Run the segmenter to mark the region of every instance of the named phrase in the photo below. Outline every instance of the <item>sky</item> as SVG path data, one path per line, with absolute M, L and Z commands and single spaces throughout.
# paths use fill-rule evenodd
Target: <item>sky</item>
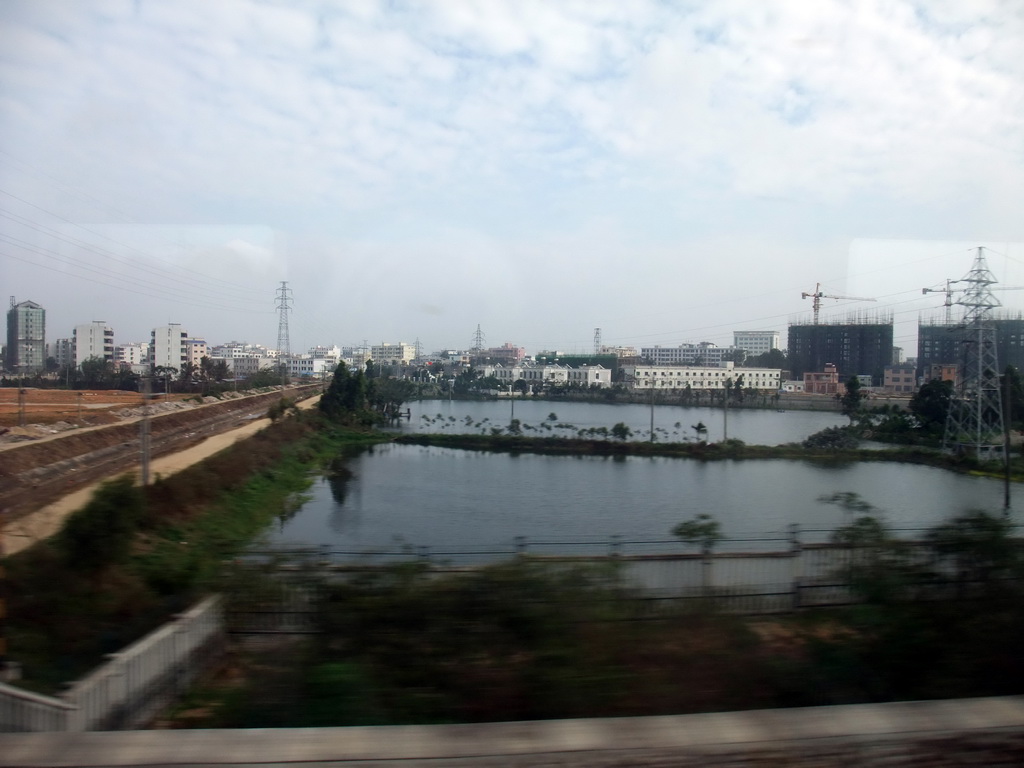
M 734 330 L 780 330 L 811 317 L 806 291 L 876 300 L 822 299 L 822 320 L 893 316 L 896 344 L 915 354 L 917 319 L 941 316 L 945 294 L 921 292 L 965 276 L 980 245 L 1002 287 L 1024 287 L 1024 2 L 995 0 L 719 2 L 487 0 L 267 2 L 254 0 L 3 0 L 0 14 L 0 291 L 47 308 L 47 340 L 69 336 L 75 324 L 106 320 L 119 344 L 148 339 L 151 328 L 173 322 L 212 344 L 233 340 L 277 346 L 279 290 L 287 284 L 290 348 L 418 340 L 425 351 L 470 347 L 478 325 L 489 347 L 509 342 L 536 351 L 590 352 L 599 327 L 603 344 L 647 346 L 709 341 L 729 346 Z M 1024 308 L 1024 290 L 997 293 L 1008 312 Z

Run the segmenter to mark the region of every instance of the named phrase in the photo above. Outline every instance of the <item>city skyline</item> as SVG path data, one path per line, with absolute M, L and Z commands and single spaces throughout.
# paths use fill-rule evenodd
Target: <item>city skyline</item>
M 728 347 L 736 330 L 780 330 L 811 315 L 804 292 L 875 298 L 874 302 L 823 300 L 822 319 L 842 319 L 847 312 L 889 313 L 895 321 L 894 343 L 913 355 L 918 316 L 942 315 L 942 294 L 920 292 L 966 274 L 974 246 L 989 247 L 989 265 L 1004 287 L 1024 287 L 1024 122 L 1024 10 L 1011 4 L 821 3 L 699 3 L 683 8 L 656 2 L 430 4 L 221 2 L 75 4 L 10 0 L 0 6 L 0 133 L 0 272 L 8 294 L 47 307 L 48 341 L 67 336 L 75 325 L 103 319 L 123 343 L 147 339 L 151 328 L 176 322 L 210 342 L 276 343 L 275 291 L 283 280 L 292 288 L 291 347 L 418 340 L 426 350 L 469 347 L 478 324 L 492 347 L 509 341 L 529 351 L 589 352 L 598 326 L 606 345 L 635 347 L 709 341 Z M 999 297 L 1011 313 L 1024 308 L 1024 294 L 1008 291 Z

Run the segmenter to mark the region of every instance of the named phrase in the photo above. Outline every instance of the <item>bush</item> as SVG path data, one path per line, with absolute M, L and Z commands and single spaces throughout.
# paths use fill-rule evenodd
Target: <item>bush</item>
M 807 449 L 850 450 L 856 449 L 859 444 L 857 439 L 849 427 L 831 427 L 811 435 L 803 441 L 802 446 Z
M 141 490 L 130 476 L 126 475 L 102 485 L 87 505 L 70 516 L 60 534 L 59 545 L 69 564 L 74 570 L 96 572 L 126 559 L 143 514 L 143 498 Z

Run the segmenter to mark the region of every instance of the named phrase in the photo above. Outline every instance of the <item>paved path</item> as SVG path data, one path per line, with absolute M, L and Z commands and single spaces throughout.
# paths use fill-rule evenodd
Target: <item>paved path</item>
M 0 534 L 3 539 L 3 552 L 7 555 L 12 555 L 57 532 L 68 515 L 85 505 L 102 482 L 112 479 L 108 477 L 69 494 L 55 502 L 4 526 Z M 153 459 L 150 464 L 151 477 L 171 475 L 197 463 L 241 440 L 246 439 L 271 423 L 269 418 L 259 418 L 251 421 L 244 426 L 211 436 L 185 450 Z M 300 401 L 299 408 L 307 409 L 318 403 L 319 395 Z
M 700 714 L 680 716 L 453 725 L 290 729 L 96 732 L 72 734 L 54 733 L 0 735 L 0 766 L 250 766 L 261 765 L 456 766 L 470 768 L 485 766 L 849 766 L 1020 765 L 1024 754 L 1024 697 L 990 698 Z

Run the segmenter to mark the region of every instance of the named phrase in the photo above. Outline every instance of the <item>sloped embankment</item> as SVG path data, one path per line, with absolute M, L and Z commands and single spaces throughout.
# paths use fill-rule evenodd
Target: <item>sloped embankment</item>
M 140 440 L 140 425 L 138 420 L 103 427 L 70 431 L 45 440 L 14 445 L 0 450 L 0 506 L 9 522 L 42 507 L 67 493 L 104 477 L 134 468 L 139 464 Z M 151 453 L 153 457 L 183 449 L 211 435 L 264 415 L 269 405 L 281 397 L 280 391 L 266 393 L 154 416 L 150 420 Z M 320 390 L 318 386 L 294 388 L 287 393 L 291 398 L 301 398 Z

